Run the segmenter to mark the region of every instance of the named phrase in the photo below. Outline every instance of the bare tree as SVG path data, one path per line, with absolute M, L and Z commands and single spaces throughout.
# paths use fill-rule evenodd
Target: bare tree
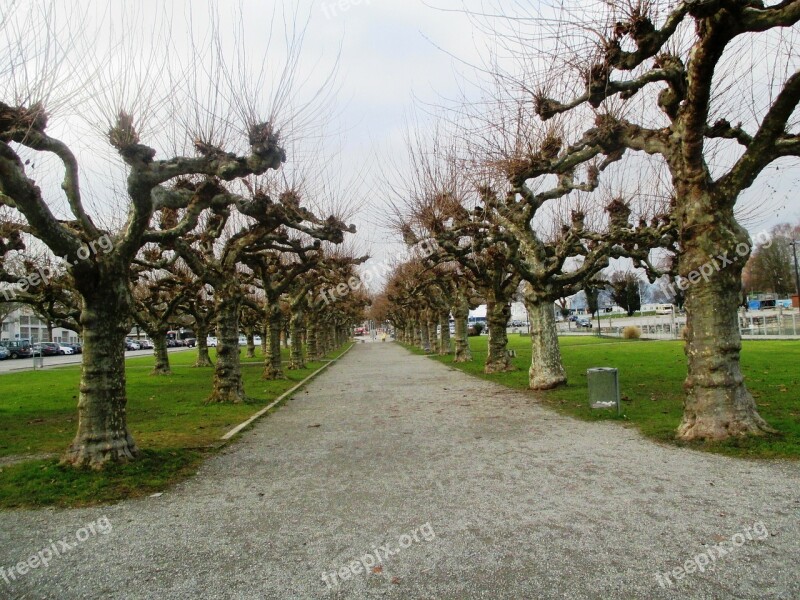
M 742 259 L 750 252 L 750 237 L 734 216 L 737 200 L 767 166 L 782 158 L 800 155 L 800 136 L 790 131 L 797 124 L 792 120 L 800 95 L 800 78 L 794 53 L 781 54 L 782 44 L 789 48 L 800 13 L 799 0 L 785 0 L 771 6 L 751 0 L 685 0 L 678 2 L 637 1 L 616 3 L 597 2 L 536 7 L 526 16 L 540 31 L 534 41 L 518 33 L 518 55 L 531 64 L 521 79 L 534 96 L 537 114 L 545 121 L 560 115 L 595 121 L 585 129 L 584 138 L 608 157 L 631 151 L 662 161 L 669 171 L 676 199 L 672 214 L 678 227 L 680 250 L 678 270 L 686 286 L 688 372 L 684 416 L 677 435 L 682 439 L 723 439 L 730 436 L 765 433 L 772 430 L 757 413 L 755 402 L 745 385 L 739 362 L 741 345 L 736 312 L 740 302 Z M 756 39 L 769 48 L 766 56 L 736 53 Z M 756 89 L 766 77 L 771 91 Z M 576 27 L 565 26 L 573 19 Z M 515 28 L 523 19 L 514 19 Z

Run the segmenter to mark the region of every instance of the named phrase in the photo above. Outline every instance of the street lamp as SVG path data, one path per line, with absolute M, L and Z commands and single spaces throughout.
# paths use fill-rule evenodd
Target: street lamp
M 800 244 L 800 241 L 796 240 L 792 240 L 789 244 L 793 248 L 794 264 L 796 280 L 796 289 L 798 297 L 798 301 L 800 304 L 800 269 L 798 269 L 798 262 L 796 249 L 798 244 Z

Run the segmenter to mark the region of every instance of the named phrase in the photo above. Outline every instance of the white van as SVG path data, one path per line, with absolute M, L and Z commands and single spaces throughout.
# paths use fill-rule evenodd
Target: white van
M 674 307 L 672 304 L 659 304 L 655 306 L 655 313 L 658 315 L 669 315 L 673 313 Z

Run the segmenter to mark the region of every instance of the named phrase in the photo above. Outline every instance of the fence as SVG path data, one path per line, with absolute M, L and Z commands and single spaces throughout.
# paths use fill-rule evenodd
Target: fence
M 757 312 L 740 313 L 738 320 L 741 336 L 746 339 L 753 339 L 769 337 L 778 338 L 800 339 L 800 314 L 788 311 L 781 311 L 776 314 L 761 314 Z M 662 321 L 650 320 L 649 323 L 646 318 L 634 323 L 627 323 L 640 328 L 643 337 L 659 339 L 682 339 L 685 322 L 683 318 L 672 321 Z M 608 320 L 601 320 L 600 334 L 605 336 L 622 337 L 625 325 L 608 325 Z M 592 321 L 595 327 L 589 330 L 560 330 L 558 334 L 586 335 L 597 334 L 596 321 Z

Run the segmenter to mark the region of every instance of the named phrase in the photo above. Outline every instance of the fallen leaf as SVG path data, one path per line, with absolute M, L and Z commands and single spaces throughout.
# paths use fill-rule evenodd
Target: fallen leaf
M 378 574 L 382 573 L 383 569 L 381 565 L 376 566 L 372 567 L 371 571 L 375 574 Z
M 316 428 L 321 427 L 321 424 L 312 424 L 307 426 L 310 428 Z
M 395 576 L 396 577 L 392 577 L 391 582 L 393 584 L 399 584 L 400 582 L 400 578 Z

